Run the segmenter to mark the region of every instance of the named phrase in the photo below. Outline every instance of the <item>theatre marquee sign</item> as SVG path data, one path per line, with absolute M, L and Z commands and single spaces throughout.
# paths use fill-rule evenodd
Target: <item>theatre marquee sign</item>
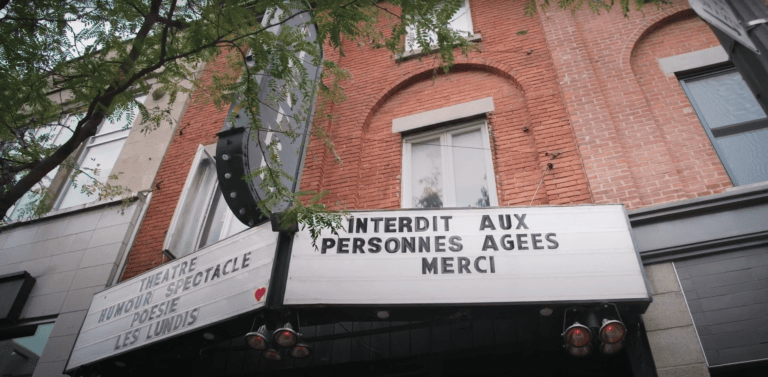
M 308 230 L 298 232 L 294 238 L 284 305 L 344 304 L 349 305 L 507 303 L 646 300 L 650 297 L 639 258 L 634 247 L 624 207 L 620 205 L 595 206 L 383 211 L 375 212 L 355 212 L 345 222 L 345 229 L 336 236 L 323 233 L 313 248 Z
M 243 232 L 197 252 L 164 265 L 95 295 L 73 349 L 68 365 L 67 370 L 169 338 L 264 306 L 276 248 L 278 234 L 267 224 Z

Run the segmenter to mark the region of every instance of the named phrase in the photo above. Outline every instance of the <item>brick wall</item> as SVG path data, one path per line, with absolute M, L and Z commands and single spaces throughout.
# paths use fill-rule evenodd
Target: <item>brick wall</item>
M 649 32 L 638 42 L 631 59 L 631 66 L 655 123 L 659 126 L 660 133 L 672 159 L 686 198 L 702 196 L 718 193 L 731 186 L 728 176 L 688 99 L 674 75 L 665 75 L 659 67 L 658 59 L 706 49 L 720 45 L 717 39 L 706 24 L 691 12 L 682 12 L 663 21 Z
M 432 56 L 396 61 L 388 51 L 344 41 L 345 56 L 326 46 L 324 58 L 337 62 L 351 74 L 344 84 L 346 101 L 326 107 L 334 121 L 316 115 L 313 127 L 328 132 L 342 164 L 314 136 L 310 143 L 301 184 L 303 190 L 330 190 L 325 202 L 334 208 L 357 209 L 399 208 L 401 203 L 402 137 L 391 132 L 392 119 L 492 96 L 496 110 L 488 115 L 499 205 L 522 205 L 539 204 L 621 203 L 630 209 L 720 192 L 731 184 L 676 79 L 662 74 L 656 59 L 716 46 L 717 41 L 705 25 L 690 13 L 684 0 L 660 9 L 648 7 L 625 18 L 617 11 L 595 15 L 585 11 L 574 14 L 553 9 L 532 18 L 524 15 L 521 3 L 512 1 L 470 0 L 474 32 L 483 36 L 478 50 L 465 57 L 456 51 L 456 67 L 448 74 L 434 75 L 436 63 Z M 152 201 L 130 256 L 124 279 L 164 263 L 161 247 L 198 144 L 213 144 L 227 113 L 203 102 L 206 93 L 196 92 L 156 177 Z M 222 58 L 206 67 L 202 80 L 209 80 L 213 70 L 224 69 L 226 62 Z M 391 30 L 392 17 L 381 16 L 380 30 Z M 551 152 L 562 153 L 551 160 Z M 550 161 L 555 169 L 545 170 Z
M 488 118 L 495 137 L 494 158 L 500 205 L 528 204 L 541 178 L 542 167 L 548 162 L 555 162 L 555 170 L 546 174 L 537 204 L 594 203 L 622 203 L 631 209 L 722 192 L 732 185 L 676 78 L 662 73 L 657 59 L 720 45 L 708 27 L 691 12 L 684 0 L 658 8 L 650 6 L 625 18 L 618 11 L 596 15 L 584 10 L 573 14 L 555 9 L 531 18 L 523 15 L 520 5 L 513 2 L 472 0 L 470 6 L 475 32 L 483 36 L 479 52 L 472 52 L 467 59 L 456 53 L 458 65 L 448 76 L 433 77 L 428 71 L 435 65 L 431 57 L 397 63 L 385 51 L 360 48 L 351 43 L 345 44 L 346 56 L 337 60 L 353 76 L 345 85 L 348 100 L 333 109 L 334 122 L 315 123 L 329 131 L 343 165 L 334 165 L 330 155 L 308 161 L 302 188 L 331 190 L 327 203 L 349 209 L 396 208 L 400 206 L 401 138 L 388 129 L 392 119 L 493 95 L 497 111 Z M 564 152 L 562 160 L 548 161 L 547 152 Z M 323 149 L 314 139 L 309 156 Z M 530 126 L 532 133 L 521 133 L 522 126 Z M 388 30 L 388 20 L 382 20 L 382 30 Z
M 152 188 L 153 196 L 130 253 L 122 280 L 126 280 L 169 261 L 162 253 L 163 243 L 194 158 L 198 145 L 208 145 L 217 142 L 216 133 L 222 129 L 228 108 L 218 109 L 211 101 L 206 101 L 208 95 L 205 90 L 197 90 L 193 95 L 161 164 Z M 211 78 L 214 72 L 227 69 L 228 64 L 224 56 L 220 56 L 215 62 L 207 64 L 202 73 L 201 78 L 203 87 L 211 82 Z
M 554 70 L 553 64 L 539 19 L 525 16 L 520 3 L 500 1 L 471 1 L 470 6 L 474 32 L 482 35 L 480 50 L 465 57 L 456 52 L 457 64 L 448 75 L 434 75 L 435 60 L 430 56 L 398 62 L 386 51 L 361 48 L 350 42 L 344 45 L 346 56 L 336 61 L 352 75 L 344 85 L 347 100 L 333 107 L 334 122 L 316 122 L 313 127 L 323 127 L 331 136 L 343 164 L 334 164 L 332 155 L 319 153 L 323 148 L 317 139 L 312 139 L 301 189 L 329 190 L 328 204 L 347 209 L 400 208 L 402 137 L 391 132 L 392 119 L 492 96 L 496 109 L 489 117 L 499 205 L 529 205 L 536 192 L 535 204 L 591 203 L 587 181 Z M 383 16 L 380 30 L 389 30 L 389 20 Z M 548 162 L 554 163 L 555 169 L 546 172 Z M 551 160 L 551 152 L 561 152 L 557 159 Z
M 625 19 L 618 11 L 597 16 L 585 11 L 572 15 L 568 12 L 552 10 L 542 19 L 548 43 L 552 50 L 559 80 L 596 203 L 624 203 L 630 209 L 721 192 L 731 185 L 687 99 L 674 76 L 668 77 L 661 72 L 657 59 L 716 46 L 717 40 L 705 24 L 691 13 L 684 0 L 659 8 L 647 7 L 641 12 L 634 11 Z

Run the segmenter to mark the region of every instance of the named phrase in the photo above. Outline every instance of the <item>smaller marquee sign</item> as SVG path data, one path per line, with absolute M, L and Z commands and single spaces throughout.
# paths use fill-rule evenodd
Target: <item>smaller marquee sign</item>
M 293 192 L 297 192 L 301 166 L 313 113 L 314 97 L 305 98 L 299 89 L 295 88 L 284 94 L 280 100 L 274 99 L 281 97 L 276 88 L 281 88 L 287 83 L 283 80 L 277 80 L 266 75 L 261 75 L 259 97 L 261 130 L 251 129 L 251 119 L 248 112 L 237 102 L 231 104 L 223 130 L 218 135 L 216 154 L 217 175 L 226 203 L 238 220 L 250 227 L 266 219 L 258 205 L 268 193 L 262 186 L 264 175 L 256 175 L 247 180 L 242 178 L 248 174 L 267 166 L 274 167 L 279 166 L 289 176 L 281 176 L 282 184 Z M 307 42 L 316 42 L 317 30 L 306 13 L 300 13 L 285 20 L 285 25 L 303 30 Z M 321 65 L 316 66 L 310 57 L 302 52 L 297 54 L 308 77 L 318 81 L 321 73 Z M 285 200 L 270 209 L 276 213 L 286 210 L 290 204 Z M 278 24 L 269 29 L 277 34 L 282 27 L 276 16 L 273 22 Z M 267 146 L 276 142 L 276 156 L 271 156 Z
M 277 244 L 278 233 L 273 233 L 269 223 L 240 233 L 187 256 L 161 266 L 95 295 L 87 314 L 68 363 L 67 370 L 157 342 L 264 306 Z
M 337 237 L 324 231 L 313 248 L 309 231 L 305 229 L 295 234 L 284 301 L 284 305 L 460 304 L 558 302 L 649 301 L 650 294 L 639 257 L 634 247 L 625 210 L 622 205 L 595 206 L 380 211 L 376 212 L 353 212 Z

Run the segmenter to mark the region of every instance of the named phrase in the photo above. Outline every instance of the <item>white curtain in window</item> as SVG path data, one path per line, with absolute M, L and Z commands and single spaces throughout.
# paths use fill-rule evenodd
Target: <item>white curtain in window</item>
M 479 207 L 498 206 L 495 189 L 492 160 L 488 135 L 483 121 L 475 121 L 467 124 L 427 132 L 421 135 L 416 135 L 405 138 L 403 148 L 403 208 Z

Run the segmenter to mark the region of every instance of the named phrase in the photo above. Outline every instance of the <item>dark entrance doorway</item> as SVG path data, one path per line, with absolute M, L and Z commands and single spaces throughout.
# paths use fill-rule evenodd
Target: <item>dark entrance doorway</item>
M 475 347 L 459 351 L 454 351 L 397 359 L 376 360 L 289 370 L 281 369 L 261 374 L 267 376 L 293 377 L 316 376 L 425 376 L 517 376 L 521 377 L 532 376 L 634 376 L 626 350 L 609 357 L 597 353 L 584 358 L 575 358 L 566 354 L 561 345 L 561 339 L 555 338 L 522 343 L 484 347 Z
M 77 371 L 74 376 L 90 377 L 98 374 L 113 376 L 168 375 L 207 376 L 273 376 L 277 377 L 306 376 L 495 376 L 499 375 L 536 376 L 655 376 L 655 369 L 648 348 L 636 344 L 646 342 L 644 333 L 634 320 L 627 321 L 629 334 L 625 348 L 614 356 L 605 356 L 595 349 L 591 355 L 581 358 L 572 357 L 563 349 L 562 317 L 521 317 L 501 319 L 465 320 L 437 324 L 433 322 L 342 322 L 304 326 L 300 330 L 313 351 L 310 357 L 295 360 L 285 354 L 281 361 L 265 360 L 260 352 L 249 347 L 244 340 L 244 334 L 254 319 L 244 316 L 234 321 L 191 333 L 105 360 Z

